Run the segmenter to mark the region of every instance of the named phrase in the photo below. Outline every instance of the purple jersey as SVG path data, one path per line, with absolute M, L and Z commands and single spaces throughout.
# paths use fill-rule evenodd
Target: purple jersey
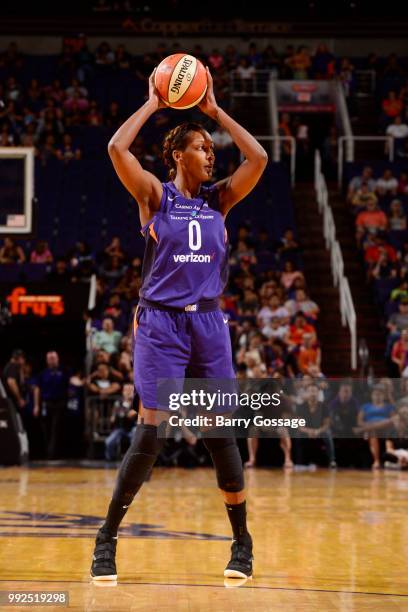
M 142 285 L 140 291 L 140 297 L 168 306 L 183 308 L 187 305 L 219 297 L 225 287 L 228 271 L 228 251 L 227 236 L 223 217 L 219 210 L 218 191 L 213 187 L 202 187 L 199 195 L 193 199 L 188 199 L 177 190 L 173 182 L 163 183 L 163 193 L 159 209 L 154 216 L 141 230 L 146 242 L 146 246 L 142 272 Z

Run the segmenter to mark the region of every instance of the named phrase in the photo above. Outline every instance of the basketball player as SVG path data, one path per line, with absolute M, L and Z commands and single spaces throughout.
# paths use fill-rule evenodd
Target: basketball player
M 259 143 L 242 127 L 216 104 L 211 75 L 207 67 L 208 90 L 198 108 L 227 130 L 245 159 L 232 175 L 208 187 L 201 185 L 211 179 L 215 160 L 212 140 L 209 134 L 200 124 L 186 123 L 174 128 L 165 137 L 163 151 L 164 160 L 169 169 L 169 182 L 163 184 L 150 172 L 145 171 L 129 149 L 140 130 L 153 113 L 163 106 L 154 83 L 154 71 L 149 80 L 149 99 L 116 131 L 109 144 L 109 153 L 118 177 L 138 203 L 143 236 L 146 242 L 139 302 L 134 321 L 134 376 L 136 390 L 141 400 L 136 433 L 120 467 L 115 487 L 104 524 L 98 531 L 90 576 L 96 580 L 115 580 L 117 576 L 115 557 L 118 528 L 136 494 L 149 474 L 164 441 L 158 437 L 158 428 L 168 415 L 157 407 L 156 387 L 158 378 L 184 378 L 187 367 L 193 378 L 234 378 L 229 330 L 217 302 L 225 285 L 228 256 L 227 237 L 224 222 L 229 211 L 255 187 L 266 166 L 267 154 Z M 252 540 L 246 525 L 246 508 L 242 462 L 235 438 L 208 438 L 203 439 L 214 463 L 218 484 L 224 499 L 233 534 L 231 559 L 224 572 L 225 577 L 247 578 L 252 575 Z

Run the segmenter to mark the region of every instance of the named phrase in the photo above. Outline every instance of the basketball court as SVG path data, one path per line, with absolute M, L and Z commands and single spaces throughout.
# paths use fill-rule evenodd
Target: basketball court
M 1 475 L 1 515 L 2 556 L 0 590 L 69 592 L 69 609 L 102 611 L 153 610 L 246 610 L 351 610 L 408 611 L 408 592 L 405 560 L 407 552 L 407 480 L 402 472 L 322 471 L 297 473 L 263 469 L 246 471 L 249 498 L 249 525 L 254 538 L 254 577 L 242 584 L 232 579 L 225 582 L 222 573 L 229 556 L 229 529 L 212 470 L 204 468 L 193 470 L 157 468 L 133 504 L 121 528 L 118 547 L 118 583 L 106 587 L 91 583 L 89 571 L 96 530 L 102 521 L 114 482 L 115 470 L 57 466 L 3 469 Z

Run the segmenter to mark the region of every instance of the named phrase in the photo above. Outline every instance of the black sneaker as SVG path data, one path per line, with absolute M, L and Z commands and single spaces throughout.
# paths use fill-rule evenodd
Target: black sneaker
M 248 540 L 244 541 L 233 540 L 231 548 L 231 559 L 224 571 L 224 577 L 229 578 L 248 578 L 252 577 L 252 562 L 253 558 L 252 551 L 252 540 L 250 536 Z
M 117 580 L 117 574 L 115 560 L 117 541 L 117 536 L 113 537 L 109 533 L 105 532 L 100 529 L 97 534 L 93 556 L 93 560 L 91 568 L 91 576 L 93 580 Z

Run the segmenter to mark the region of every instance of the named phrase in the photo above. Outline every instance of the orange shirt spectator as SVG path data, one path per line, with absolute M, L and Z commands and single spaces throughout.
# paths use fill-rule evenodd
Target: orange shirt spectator
M 290 326 L 289 334 L 287 340 L 291 344 L 296 346 L 300 346 L 304 342 L 304 338 L 305 334 L 311 334 L 314 340 L 316 337 L 316 332 L 314 326 L 307 323 L 303 314 L 297 314 L 294 324 Z
M 301 345 L 297 360 L 298 366 L 300 371 L 304 374 L 308 374 L 311 372 L 309 370 L 310 366 L 316 366 L 320 368 L 321 350 L 317 347 Z
M 382 108 L 386 116 L 390 118 L 394 118 L 402 113 L 403 109 L 403 104 L 402 100 L 397 97 L 395 91 L 390 91 L 387 98 L 384 99 L 382 103 Z
M 377 209 L 371 210 L 369 210 L 359 213 L 357 217 L 356 222 L 357 228 L 362 229 L 387 229 L 387 218 L 385 214 L 382 210 Z

